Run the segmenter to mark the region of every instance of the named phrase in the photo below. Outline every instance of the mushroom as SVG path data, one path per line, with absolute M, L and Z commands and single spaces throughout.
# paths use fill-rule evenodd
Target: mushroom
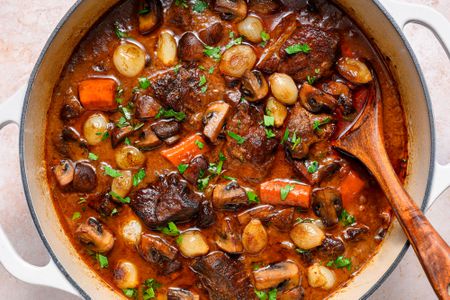
M 279 230 L 283 232 L 289 231 L 291 227 L 293 220 L 295 208 L 291 207 L 292 208 L 288 208 L 277 210 L 267 216 L 263 221 L 266 222 L 272 226 L 276 227 Z
M 322 222 L 325 227 L 331 227 L 337 224 L 339 220 L 338 217 L 341 213 L 343 208 L 342 203 L 341 196 L 340 192 L 333 188 L 329 187 L 315 189 L 312 193 L 312 199 L 311 206 L 315 214 L 321 218 Z
M 188 61 L 197 61 L 202 59 L 203 57 L 204 46 L 197 36 L 192 32 L 186 32 L 180 39 L 178 43 L 178 56 L 181 60 Z
M 335 81 L 329 81 L 329 82 L 322 84 L 321 88 L 325 92 L 333 96 L 337 97 L 337 101 L 340 106 L 342 106 L 344 115 L 348 115 L 354 111 L 353 103 L 350 89 L 347 85 L 341 82 Z
M 299 93 L 301 103 L 304 108 L 313 113 L 317 113 L 325 110 L 331 112 L 336 108 L 338 103 L 336 99 L 332 96 L 320 90 L 305 82 L 302 86 L 300 90 L 300 95 Z
M 209 45 L 214 45 L 216 44 L 222 39 L 223 35 L 223 26 L 221 22 L 218 22 L 214 23 L 208 27 L 200 31 L 199 34 L 200 39 L 206 44 Z
M 74 177 L 74 169 L 73 162 L 70 160 L 61 160 L 60 163 L 53 168 L 53 171 L 58 182 L 61 187 L 65 187 L 66 186 L 72 182 Z
M 303 300 L 304 298 L 304 291 L 303 287 L 299 286 L 295 288 L 284 292 L 279 295 L 277 295 L 277 300 Z
M 251 219 L 255 218 L 260 219 L 264 219 L 274 211 L 276 209 L 271 205 L 259 205 L 251 208 L 245 211 L 244 211 L 237 216 L 238 220 L 241 225 L 245 225 L 251 221 Z
M 272 264 L 264 268 L 253 271 L 253 275 L 255 284 L 255 288 L 258 290 L 262 290 L 274 288 L 288 290 L 298 286 L 300 282 L 300 272 L 298 266 L 294 262 L 290 261 L 284 261 L 278 263 Z
M 119 260 L 113 271 L 113 278 L 114 282 L 118 288 L 122 289 L 135 288 L 138 286 L 139 282 L 138 270 L 136 266 L 131 262 L 124 260 Z
M 61 120 L 66 121 L 67 121 L 74 118 L 78 118 L 84 111 L 84 109 L 80 102 L 76 97 L 72 95 L 72 96 L 64 98 L 63 105 L 60 111 L 60 116 Z
M 251 71 L 247 70 L 244 74 L 242 78 L 242 86 L 241 90 L 246 99 L 247 100 L 252 102 L 257 101 L 263 98 L 268 94 L 269 88 L 266 80 L 261 72 L 257 70 L 253 70 Z
M 161 108 L 161 106 L 153 97 L 148 95 L 138 94 L 135 101 L 135 112 L 136 118 L 141 119 L 153 118 L 157 115 Z
M 219 209 L 231 210 L 235 210 L 240 207 L 248 204 L 248 200 L 246 192 L 236 181 L 232 181 L 228 183 L 221 183 L 216 185 L 213 192 L 212 200 L 214 208 Z
M 200 300 L 199 295 L 188 290 L 176 287 L 169 287 L 167 295 L 167 299 L 170 300 Z
M 200 204 L 200 208 L 199 213 L 197 217 L 196 222 L 197 227 L 202 228 L 206 228 L 210 226 L 214 223 L 216 219 L 216 215 L 214 210 L 209 200 L 205 200 Z
M 176 248 L 160 237 L 158 236 L 147 234 L 143 234 L 137 247 L 138 252 L 145 261 L 155 264 L 158 268 L 158 272 L 163 275 L 167 275 L 180 269 L 182 264 L 176 259 L 178 252 L 177 248 Z
M 220 229 L 216 232 L 216 236 L 215 241 L 218 247 L 226 252 L 231 253 L 240 253 L 243 251 L 243 247 L 237 225 L 235 219 L 231 217 L 225 217 L 221 222 L 219 227 Z
M 90 192 L 97 187 L 97 179 L 96 172 L 93 166 L 86 162 L 77 162 L 75 166 L 73 179 L 72 184 L 73 188 L 77 191 L 82 192 Z
M 151 125 L 151 128 L 158 138 L 164 140 L 178 134 L 180 130 L 180 125 L 177 121 L 168 119 L 164 119 L 156 122 Z
M 165 144 L 167 144 L 169 146 L 173 145 L 179 141 L 181 137 L 179 136 L 181 135 L 175 135 L 173 136 L 168 138 L 164 140 Z
M 249 0 L 248 3 L 250 10 L 251 10 L 259 14 L 270 14 L 274 13 L 278 10 L 280 6 L 278 2 L 279 1 L 271 0 Z
M 75 236 L 83 243 L 87 244 L 87 245 L 91 250 L 96 252 L 103 253 L 107 252 L 113 248 L 114 242 L 114 237 L 111 231 L 105 227 L 94 217 L 90 217 L 83 223 L 79 225 L 75 232 Z
M 255 254 L 261 251 L 266 247 L 268 240 L 268 236 L 266 231 L 260 220 L 256 219 L 252 219 L 245 227 L 242 236 L 242 243 L 244 248 L 248 253 Z
M 343 236 L 345 241 L 356 241 L 360 240 L 360 235 L 363 234 L 367 233 L 369 231 L 369 227 L 365 225 L 357 225 L 355 226 L 347 227 L 343 232 Z
M 225 122 L 227 116 L 230 110 L 230 105 L 222 101 L 213 102 L 213 103 L 209 105 L 204 115 L 203 121 L 205 125 L 203 130 L 203 134 L 210 139 L 211 142 L 216 142 L 217 138 L 220 133 Z
M 156 135 L 151 128 L 151 124 L 146 124 L 143 128 L 140 134 L 139 139 L 135 144 L 140 150 L 145 151 L 151 150 L 158 146 L 162 144 L 162 142 Z
M 336 238 L 330 235 L 326 236 L 322 243 L 317 249 L 320 256 L 325 259 L 334 259 L 345 252 L 345 247 L 343 242 L 340 238 Z
M 138 28 L 140 33 L 144 35 L 148 34 L 155 30 L 163 21 L 163 8 L 162 4 L 160 0 L 139 0 L 139 24 Z
M 245 0 L 216 0 L 214 8 L 217 12 L 221 13 L 221 18 L 228 21 L 230 20 L 239 21 L 245 18 L 247 14 L 247 5 Z
M 116 148 L 121 142 L 125 140 L 125 138 L 131 135 L 134 131 L 133 127 L 130 125 L 126 126 L 121 128 L 117 127 L 114 128 L 111 133 L 111 144 L 113 148 Z
M 192 184 L 196 184 L 198 179 L 201 177 L 200 175 L 205 173 L 209 166 L 208 160 L 202 155 L 198 155 L 191 160 L 187 168 L 182 174 L 185 179 Z

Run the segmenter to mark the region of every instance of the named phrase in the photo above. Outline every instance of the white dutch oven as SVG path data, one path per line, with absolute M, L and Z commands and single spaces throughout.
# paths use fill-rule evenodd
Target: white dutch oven
M 45 119 L 54 87 L 61 71 L 76 45 L 93 24 L 119 0 L 78 0 L 58 25 L 48 41 L 34 69 L 25 93 L 25 87 L 9 100 L 0 106 L 0 128 L 10 122 L 20 123 L 20 161 L 23 185 L 31 214 L 38 231 L 52 258 L 47 266 L 41 267 L 31 265 L 18 256 L 0 227 L 0 261 L 7 270 L 17 278 L 29 283 L 57 288 L 85 298 L 106 299 L 118 299 L 124 297 L 117 294 L 100 279 L 80 258 L 61 228 L 49 194 L 44 167 L 44 147 Z M 397 82 L 405 110 L 409 136 L 409 162 L 406 189 L 419 206 L 424 210 L 429 206 L 450 183 L 450 166 L 440 166 L 435 159 L 435 139 L 431 106 L 423 77 L 413 53 L 401 30 L 407 22 L 418 22 L 432 29 L 448 52 L 450 44 L 450 24 L 444 17 L 427 7 L 396 2 L 392 0 L 360 0 L 337 0 L 340 6 L 347 11 L 374 42 L 384 55 L 390 58 L 391 63 L 390 68 Z M 351 299 L 368 298 L 393 270 L 407 250 L 408 244 L 399 224 L 394 222 L 379 251 L 349 284 L 335 293 L 332 299 Z

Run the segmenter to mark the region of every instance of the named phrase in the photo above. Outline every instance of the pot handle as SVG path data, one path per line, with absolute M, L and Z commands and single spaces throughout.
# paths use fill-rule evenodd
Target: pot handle
M 0 227 L 0 262 L 10 274 L 20 280 L 28 283 L 56 288 L 80 297 L 78 292 L 59 270 L 52 258 L 47 265 L 41 267 L 33 265 L 24 260 L 15 250 L 1 226 Z M 20 120 L 26 89 L 26 84 L 11 97 L 4 102 L 0 103 L 0 130 L 8 124 L 13 123 L 20 124 Z
M 439 41 L 447 55 L 450 59 L 450 31 L 448 30 L 450 27 L 450 23 L 445 16 L 444 16 L 431 7 L 423 5 L 400 2 L 396 0 L 383 0 L 382 3 L 387 9 L 396 22 L 402 30 L 407 23 L 416 23 L 424 26 L 430 29 Z

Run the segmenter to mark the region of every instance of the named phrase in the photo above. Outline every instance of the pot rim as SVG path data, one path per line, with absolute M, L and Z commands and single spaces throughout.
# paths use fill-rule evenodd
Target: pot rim
M 84 0 L 77 0 L 69 9 L 55 27 L 44 46 L 35 64 L 28 82 L 21 116 L 19 138 L 19 155 L 21 178 L 25 196 L 32 219 L 40 237 L 51 258 L 64 276 L 76 289 L 84 299 L 92 299 L 78 284 L 69 274 L 59 260 L 57 256 L 52 249 L 40 225 L 38 217 L 34 209 L 29 189 L 25 167 L 24 150 L 24 127 L 31 89 L 42 63 L 44 57 L 57 34 L 78 7 Z M 419 76 L 422 89 L 424 92 L 428 113 L 428 118 L 430 126 L 430 137 L 431 141 L 430 158 L 430 165 L 427 178 L 426 188 L 421 207 L 422 212 L 428 204 L 431 185 L 433 179 L 435 156 L 435 133 L 434 120 L 429 92 L 422 71 L 415 54 L 403 32 L 394 19 L 381 3 L 380 0 L 372 0 L 379 10 L 383 13 L 393 26 L 400 37 L 412 60 L 416 71 Z M 402 259 L 410 245 L 409 241 L 407 240 L 399 254 L 379 280 L 360 298 L 366 299 L 376 291 L 395 269 Z

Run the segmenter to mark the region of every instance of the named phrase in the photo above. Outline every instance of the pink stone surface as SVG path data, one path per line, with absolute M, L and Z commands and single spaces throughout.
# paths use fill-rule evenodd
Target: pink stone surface
M 25 83 L 42 48 L 52 30 L 75 0 L 0 0 L 0 23 L 2 27 L 0 38 L 0 104 Z M 18 128 L 14 125 L 7 125 L 0 133 L 0 224 L 5 230 L 18 252 L 28 261 L 37 265 L 45 265 L 49 259 L 45 249 L 34 228 L 24 197 L 19 174 L 18 151 Z M 418 58 L 426 79 L 433 105 L 437 131 L 437 156 L 440 163 L 450 163 L 450 104 L 448 90 L 450 86 L 450 61 L 430 30 L 420 25 L 406 25 L 405 32 Z M 403 260 L 391 275 L 369 299 L 436 299 L 412 249 L 409 249 Z M 76 299 L 76 298 L 58 290 L 26 284 L 13 277 L 0 265 L 0 298 L 12 300 L 23 299 Z M 448 225 L 450 206 L 450 192 L 446 191 L 436 202 L 426 215 L 449 243 L 450 237 L 450 229 Z M 408 2 L 432 6 L 450 19 L 450 0 L 402 0 Z

